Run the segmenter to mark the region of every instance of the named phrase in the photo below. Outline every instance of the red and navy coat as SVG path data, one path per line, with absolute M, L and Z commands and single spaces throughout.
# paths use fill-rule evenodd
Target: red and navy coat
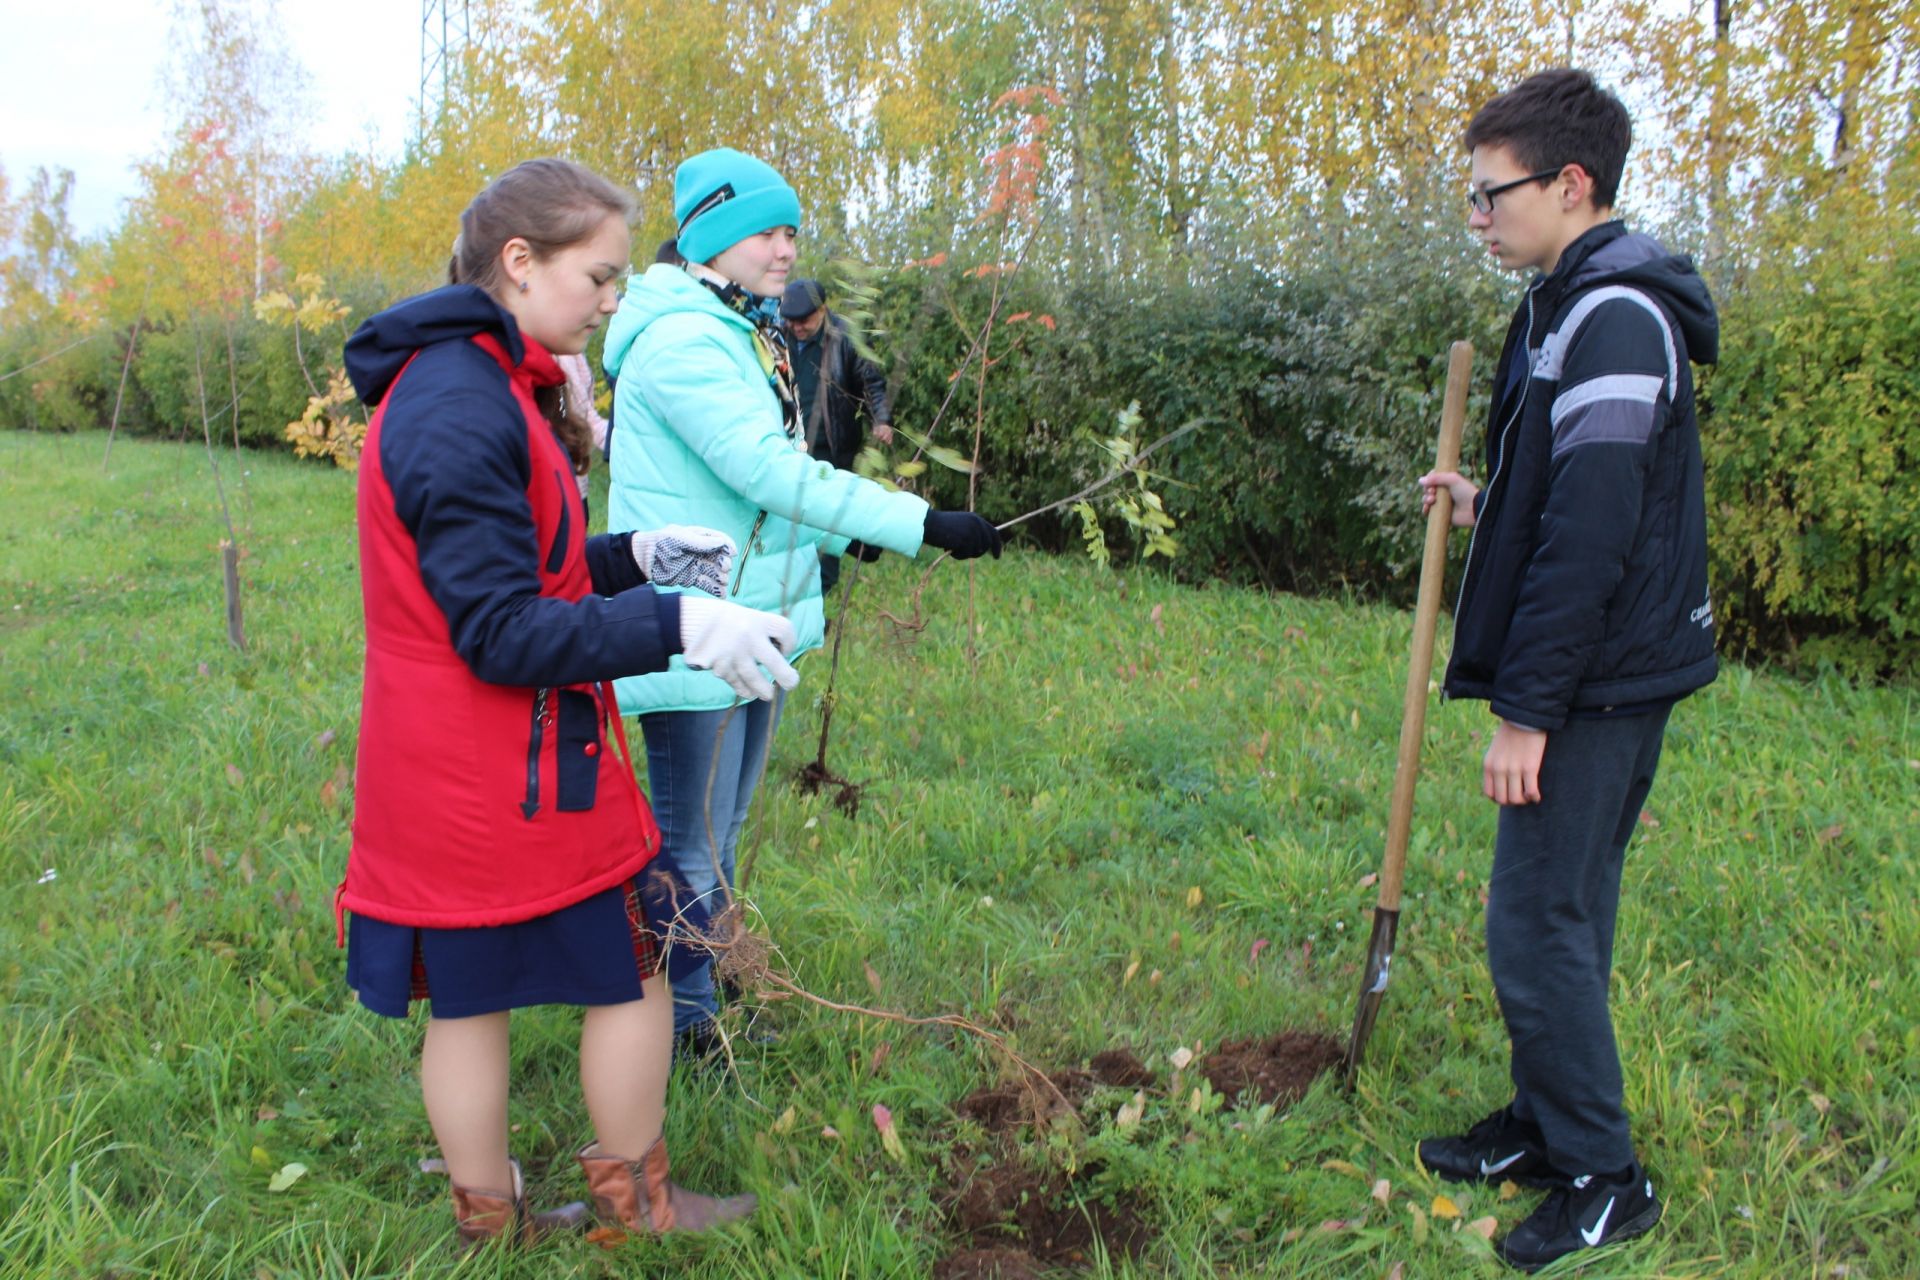
M 678 600 L 646 586 L 630 552 L 631 534 L 586 537 L 584 512 L 565 449 L 535 405 L 534 389 L 564 380 L 557 363 L 481 288 L 454 285 L 405 301 L 363 323 L 345 347 L 346 372 L 373 412 L 358 475 L 358 520 L 366 641 L 352 848 L 336 907 L 390 923 L 439 928 L 503 925 L 545 915 L 633 877 L 656 854 L 660 837 L 626 755 L 611 678 L 663 669 L 680 647 Z

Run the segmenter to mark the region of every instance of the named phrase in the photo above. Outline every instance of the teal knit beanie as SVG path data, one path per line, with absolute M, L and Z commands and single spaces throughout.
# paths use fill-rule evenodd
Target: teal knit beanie
M 705 151 L 682 162 L 675 173 L 674 210 L 679 224 L 678 249 L 689 262 L 704 263 L 742 239 L 776 227 L 801 225 L 801 207 L 796 193 L 774 169 L 762 161 L 727 147 Z

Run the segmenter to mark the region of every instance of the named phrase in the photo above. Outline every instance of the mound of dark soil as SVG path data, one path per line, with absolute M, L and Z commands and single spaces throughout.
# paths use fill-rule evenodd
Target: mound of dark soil
M 1094 1055 L 1086 1069 L 1067 1069 L 1048 1076 L 1052 1090 L 1029 1078 L 979 1090 L 963 1099 L 956 1108 L 959 1114 L 978 1123 L 991 1135 L 1007 1135 L 1026 1124 L 1042 1127 L 1068 1114 L 1062 1096 L 1076 1108 L 1099 1086 L 1138 1088 L 1153 1084 L 1152 1072 L 1130 1051 L 1114 1047 Z
M 1197 1068 L 1217 1092 L 1233 1106 L 1243 1093 L 1251 1093 L 1257 1101 L 1283 1106 L 1299 1100 L 1318 1076 L 1340 1064 L 1344 1056 L 1344 1045 L 1322 1034 L 1293 1030 L 1262 1039 L 1249 1039 L 1229 1043 L 1207 1053 Z
M 1101 1085 L 1129 1088 L 1138 1088 L 1153 1084 L 1153 1073 L 1131 1052 L 1125 1049 L 1114 1048 L 1095 1054 L 1089 1064 L 1093 1079 Z
M 1114 1258 L 1137 1256 L 1151 1237 L 1138 1199 L 1124 1192 L 1110 1204 L 1094 1196 L 1090 1181 L 1098 1166 L 1083 1166 L 1071 1174 L 1059 1168 L 1038 1166 L 1009 1150 L 984 1168 L 958 1158 L 945 1194 L 951 1224 L 964 1241 L 964 1250 L 946 1261 L 985 1254 L 992 1265 L 1007 1268 L 1030 1262 L 1032 1271 L 1006 1270 L 1010 1276 L 1037 1274 L 1042 1265 L 1076 1265 L 1090 1260 L 1099 1248 Z M 957 1275 L 988 1275 L 987 1271 L 961 1272 Z
M 1054 1268 L 1083 1265 L 1101 1251 L 1114 1258 L 1138 1256 L 1151 1240 L 1140 1200 L 1124 1192 L 1109 1203 L 1093 1194 L 1091 1180 L 1099 1168 L 1092 1164 L 1070 1172 L 1024 1156 L 1015 1139 L 1022 1126 L 1041 1128 L 1083 1104 L 1098 1086 L 1136 1089 L 1153 1085 L 1155 1076 L 1129 1049 L 1111 1048 L 1094 1055 L 1084 1068 L 1061 1070 L 1047 1077 L 1051 1089 L 1030 1078 L 979 1090 L 962 1100 L 955 1109 L 988 1131 L 990 1160 L 981 1161 L 966 1147 L 953 1151 L 941 1200 L 961 1247 L 934 1267 L 934 1280 L 1035 1280 Z
M 1026 1250 L 1000 1247 L 979 1249 L 963 1249 L 938 1262 L 931 1273 L 933 1280 L 1040 1280 L 1044 1273 L 1040 1263 Z

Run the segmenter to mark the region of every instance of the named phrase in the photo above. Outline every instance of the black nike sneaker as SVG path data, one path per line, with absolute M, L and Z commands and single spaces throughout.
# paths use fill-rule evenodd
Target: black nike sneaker
M 1662 1208 L 1644 1168 L 1636 1160 L 1622 1175 L 1583 1175 L 1552 1191 L 1539 1207 L 1507 1235 L 1499 1247 L 1500 1256 L 1511 1265 L 1525 1272 L 1534 1272 L 1567 1255 L 1636 1237 L 1650 1230 L 1662 1217 Z
M 1568 1180 L 1549 1163 L 1542 1133 L 1533 1123 L 1514 1118 L 1510 1106 L 1504 1107 L 1472 1126 L 1463 1136 L 1422 1139 L 1417 1149 L 1421 1163 L 1440 1177 L 1455 1182 L 1497 1183 L 1510 1179 L 1517 1184 L 1538 1187 L 1559 1187 Z

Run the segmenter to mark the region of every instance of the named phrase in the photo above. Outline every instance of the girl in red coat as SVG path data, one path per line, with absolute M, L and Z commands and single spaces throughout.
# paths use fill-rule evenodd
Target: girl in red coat
M 587 169 L 551 158 L 524 163 L 497 179 L 463 212 L 452 286 L 403 302 L 364 323 L 346 347 L 346 368 L 373 416 L 359 470 L 358 507 L 367 648 L 352 846 L 338 909 L 348 913 L 348 981 L 372 1011 L 404 1018 L 413 999 L 432 1001 L 420 1068 L 426 1110 L 450 1172 L 460 1237 L 467 1242 L 583 1224 L 584 1206 L 529 1216 L 508 1143 L 508 1010 L 541 1002 L 584 1005 L 580 1079 L 596 1138 L 578 1153 L 600 1214 L 638 1232 L 700 1228 L 750 1213 L 751 1195 L 716 1201 L 671 1184 L 662 1128 L 673 1010 L 649 921 L 642 871 L 658 849 L 658 833 L 634 777 L 609 680 L 664 668 L 674 653 L 723 677 L 744 696 L 768 698 L 797 679 L 783 657 L 795 640 L 785 620 L 718 600 L 732 544 L 687 528 L 589 537 L 573 476 L 584 456 L 555 355 L 580 352 L 614 306 L 629 262 L 629 197 Z M 650 582 L 703 587 L 714 594 L 655 592 Z

